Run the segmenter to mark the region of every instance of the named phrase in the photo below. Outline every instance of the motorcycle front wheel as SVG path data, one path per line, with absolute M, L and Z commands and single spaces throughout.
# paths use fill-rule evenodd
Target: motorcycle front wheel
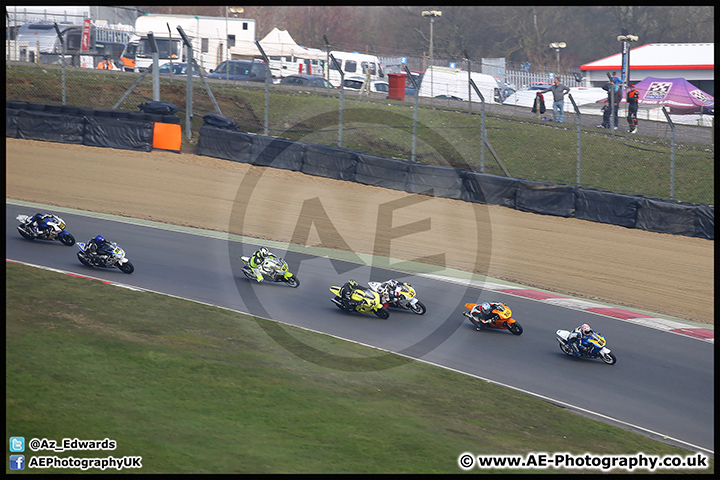
M 294 275 L 286 279 L 284 279 L 284 281 L 289 287 L 293 288 L 297 288 L 300 284 L 300 282 L 298 278 Z
M 615 355 L 611 352 L 607 354 L 600 354 L 600 358 L 607 364 L 611 365 L 615 364 L 617 360 Z
M 132 274 L 134 271 L 134 267 L 130 261 L 129 261 L 122 264 L 118 264 L 118 268 L 124 273 L 128 274 Z
M 523 332 L 523 328 L 519 323 L 515 322 L 511 324 L 507 324 L 507 328 L 512 334 L 520 336 Z
M 385 307 L 381 307 L 381 308 L 377 310 L 374 312 L 376 316 L 382 319 L 386 319 L 389 318 L 390 314 L 389 310 Z
M 422 302 L 419 301 L 414 304 L 410 304 L 409 306 L 410 308 L 415 314 L 422 315 L 426 313 L 426 308 Z
M 64 236 L 60 236 L 59 239 L 61 243 L 67 246 L 72 246 L 74 245 L 76 241 L 72 234 L 68 234 Z

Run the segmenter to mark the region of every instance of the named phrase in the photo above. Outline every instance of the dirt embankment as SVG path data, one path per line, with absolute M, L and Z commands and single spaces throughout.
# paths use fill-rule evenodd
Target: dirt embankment
M 497 206 L 481 206 L 448 199 L 414 196 L 401 192 L 275 169 L 266 169 L 208 157 L 157 151 L 146 153 L 6 138 L 6 194 L 9 198 L 223 231 L 286 242 L 301 239 L 307 244 L 349 249 L 364 253 L 375 252 L 412 260 L 429 255 L 449 266 L 560 293 L 636 308 L 710 324 L 714 324 L 714 242 L 702 239 L 654 233 L 579 220 L 531 214 Z M 231 214 L 246 210 L 243 225 L 233 225 Z

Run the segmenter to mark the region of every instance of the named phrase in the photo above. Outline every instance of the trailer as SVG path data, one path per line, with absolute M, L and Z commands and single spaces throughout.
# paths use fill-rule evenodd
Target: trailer
M 62 42 L 57 33 L 59 29 L 65 43 L 66 65 L 79 66 L 94 68 L 105 56 L 116 64 L 120 63 L 120 55 L 125 45 L 122 41 L 124 37 L 129 37 L 128 33 L 91 25 L 90 34 L 88 40 L 88 48 L 85 52 L 81 48 L 83 32 L 83 26 L 64 22 L 57 25 L 57 31 L 54 23 L 38 23 L 21 25 L 18 29 L 16 37 L 18 54 L 12 56 L 27 61 L 35 61 L 39 56 L 39 63 L 46 64 L 53 64 L 61 62 L 63 50 Z M 107 38 L 121 41 L 106 41 Z
M 378 80 L 387 81 L 383 68 L 377 56 L 355 52 L 331 51 L 330 53 L 339 64 L 343 73 L 343 77 L 356 76 L 366 76 L 369 71 L 371 80 Z M 340 85 L 341 81 L 341 76 L 331 59 L 327 69 L 329 70 L 328 80 L 335 85 Z
M 137 18 L 135 25 L 135 36 L 130 42 L 130 48 L 134 48 L 135 71 L 145 71 L 152 62 L 152 53 L 147 33 L 152 32 L 157 44 L 160 63 L 174 61 L 183 62 L 187 61 L 187 53 L 177 27 L 181 27 L 192 44 L 194 60 L 205 70 L 215 69 L 228 55 L 228 48 L 232 48 L 236 42 L 254 42 L 256 31 L 256 21 L 251 19 L 182 15 L 147 14 Z

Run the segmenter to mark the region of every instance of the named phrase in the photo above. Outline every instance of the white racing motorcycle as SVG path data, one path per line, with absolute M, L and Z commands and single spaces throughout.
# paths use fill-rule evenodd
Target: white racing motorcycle
M 604 337 L 598 333 L 594 332 L 588 338 L 590 346 L 581 349 L 577 355 L 570 343 L 569 338 L 572 332 L 560 329 L 556 331 L 556 338 L 562 351 L 569 356 L 591 358 L 598 358 L 607 364 L 612 365 L 616 363 L 617 359 L 615 355 L 606 346 L 606 341 Z
M 112 268 L 116 267 L 122 271 L 123 273 L 130 274 L 134 272 L 134 266 L 125 256 L 124 250 L 116 243 L 111 243 L 112 249 L 111 253 L 108 258 L 104 260 L 87 250 L 86 249 L 86 243 L 78 242 L 77 245 L 80 250 L 77 254 L 79 261 L 84 265 L 90 267 L 97 267 Z
M 66 246 L 71 246 L 76 243 L 74 236 L 65 230 L 66 225 L 64 221 L 59 217 L 52 215 L 44 221 L 48 228 L 41 229 L 31 226 L 31 221 L 32 217 L 27 215 L 19 215 L 15 218 L 22 224 L 17 226 L 20 235 L 26 239 L 31 240 L 39 239 L 44 240 L 58 240 Z
M 397 282 L 397 287 L 393 288 L 389 285 L 390 281 L 382 282 L 375 282 L 369 281 L 368 285 L 371 289 L 380 295 L 381 303 L 386 307 L 393 307 L 411 311 L 419 315 L 426 313 L 426 308 L 424 304 L 417 299 L 415 290 L 410 284 L 402 282 Z

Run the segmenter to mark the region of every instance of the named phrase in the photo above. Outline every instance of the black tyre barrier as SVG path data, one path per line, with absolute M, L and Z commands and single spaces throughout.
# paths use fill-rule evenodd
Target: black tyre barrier
M 43 112 L 45 109 L 45 104 L 43 103 L 31 102 L 27 102 L 26 110 L 33 111 Z
M 176 115 L 163 115 L 162 117 L 162 121 L 163 123 L 174 124 L 180 124 L 180 118 Z
M 62 113 L 62 111 L 63 105 L 47 104 L 46 103 L 44 111 L 50 113 Z

